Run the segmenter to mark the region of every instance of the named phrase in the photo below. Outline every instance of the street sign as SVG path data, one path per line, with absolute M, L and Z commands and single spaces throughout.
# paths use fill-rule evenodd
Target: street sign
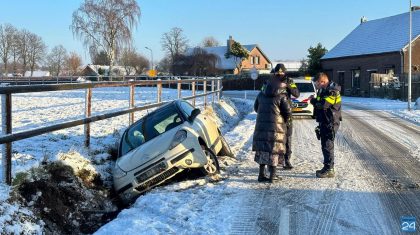
M 251 79 L 255 81 L 258 77 L 258 70 L 257 72 L 256 68 L 252 68 L 250 72 L 251 78 Z
M 149 70 L 148 72 L 148 76 L 151 77 L 156 77 L 157 75 L 157 71 L 155 70 Z

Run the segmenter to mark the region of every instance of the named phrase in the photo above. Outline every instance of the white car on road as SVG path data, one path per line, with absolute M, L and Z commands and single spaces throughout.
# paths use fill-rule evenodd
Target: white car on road
M 315 98 L 316 96 L 316 89 L 315 85 L 312 80 L 311 77 L 300 77 L 293 80 L 300 92 L 300 94 L 299 98 L 296 98 L 292 96 L 292 114 L 295 115 L 313 115 L 314 108 L 312 104 L 310 102 L 310 98 L 309 98 L 312 94 Z

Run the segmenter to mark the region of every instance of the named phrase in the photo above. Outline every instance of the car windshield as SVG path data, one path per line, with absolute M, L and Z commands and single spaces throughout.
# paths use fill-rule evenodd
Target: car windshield
M 314 87 L 312 83 L 296 83 L 297 87 L 299 90 L 299 92 L 315 92 L 315 91 Z
M 182 120 L 178 114 L 175 105 L 170 105 L 166 107 L 156 111 L 146 117 L 140 121 L 129 127 L 129 129 L 124 133 L 121 144 L 120 148 L 121 150 L 119 155 L 122 156 L 146 142 L 165 132 L 166 132 L 179 125 L 182 123 Z

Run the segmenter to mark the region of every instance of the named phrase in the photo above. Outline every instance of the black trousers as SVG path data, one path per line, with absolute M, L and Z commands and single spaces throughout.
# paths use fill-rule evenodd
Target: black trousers
M 335 134 L 336 134 L 339 127 L 339 125 L 334 125 L 333 129 L 330 128 L 325 124 L 320 123 L 320 127 L 321 143 L 324 160 L 324 164 L 328 169 L 334 168 L 334 157 L 335 159 L 334 152 L 334 144 Z
M 285 153 L 284 158 L 286 161 L 290 160 L 290 159 L 292 152 L 292 141 L 293 127 L 293 123 L 291 123 L 290 126 L 286 127 L 287 128 L 286 133 Z

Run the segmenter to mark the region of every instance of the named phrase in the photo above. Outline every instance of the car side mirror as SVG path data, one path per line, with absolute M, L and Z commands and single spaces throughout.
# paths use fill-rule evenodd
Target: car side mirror
M 196 117 L 201 113 L 200 109 L 197 108 L 193 110 L 189 118 L 188 119 L 189 122 L 193 122 Z

